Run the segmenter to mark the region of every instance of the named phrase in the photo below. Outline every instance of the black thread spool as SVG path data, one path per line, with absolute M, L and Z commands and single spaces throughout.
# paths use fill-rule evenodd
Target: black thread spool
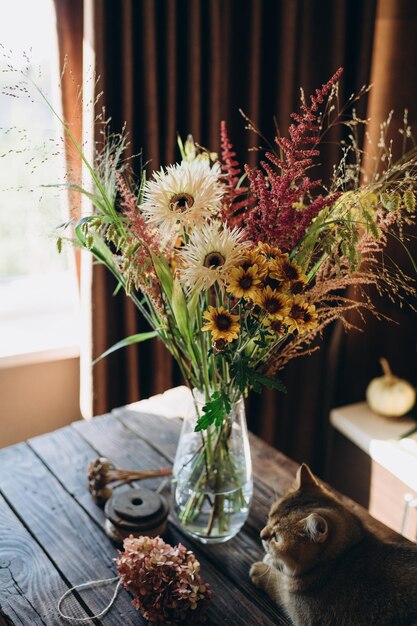
M 143 535 L 153 537 L 163 534 L 166 530 L 169 507 L 165 499 L 157 493 L 145 488 L 139 488 L 122 491 L 115 491 L 106 503 L 104 511 L 106 518 L 105 529 L 108 536 L 118 544 L 122 544 L 124 539 L 132 535 L 137 537 Z

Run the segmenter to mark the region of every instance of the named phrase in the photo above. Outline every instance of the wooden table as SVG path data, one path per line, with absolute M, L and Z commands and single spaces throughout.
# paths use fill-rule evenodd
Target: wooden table
M 88 421 L 80 421 L 51 433 L 30 439 L 26 442 L 0 450 L 0 624 L 31 626 L 56 626 L 69 623 L 60 619 L 57 610 L 58 599 L 69 588 L 92 579 L 108 578 L 114 574 L 115 548 L 105 534 L 103 510 L 94 503 L 87 490 L 86 468 L 90 460 L 98 456 L 106 456 L 118 466 L 125 468 L 159 468 L 173 461 L 181 420 L 140 413 L 128 406 Z M 267 597 L 252 586 L 248 573 L 251 564 L 263 556 L 258 532 L 264 525 L 271 502 L 291 485 L 297 468 L 296 464 L 252 435 L 251 446 L 254 469 L 254 500 L 248 522 L 238 536 L 226 544 L 209 547 L 198 545 L 180 532 L 171 521 L 166 539 L 171 543 L 181 542 L 194 551 L 201 563 L 202 575 L 212 586 L 213 596 L 208 613 L 207 625 L 231 624 L 235 625 L 266 626 L 288 623 L 280 611 Z M 89 620 L 88 624 L 123 626 L 147 623 L 132 606 L 129 594 L 122 590 L 110 612 L 99 620 Z M 74 596 L 70 608 L 80 616 L 89 616 L 100 611 L 112 594 L 111 586 L 86 591 Z M 396 534 L 371 518 L 356 505 L 356 510 L 381 534 L 388 538 L 399 538 Z M 140 483 L 151 488 L 158 487 L 160 478 Z

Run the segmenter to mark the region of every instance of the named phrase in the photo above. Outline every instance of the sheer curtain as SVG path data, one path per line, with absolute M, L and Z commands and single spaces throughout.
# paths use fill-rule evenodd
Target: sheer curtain
M 122 0 L 98 0 L 94 2 L 94 41 L 97 73 L 101 78 L 97 90 L 104 90 L 103 101 L 115 132 L 126 122 L 130 133 L 132 154 L 143 150 L 145 160 L 150 159 L 151 170 L 176 160 L 176 131 L 183 136 L 191 132 L 199 143 L 217 150 L 219 121 L 225 119 L 241 161 L 254 162 L 257 153 L 247 151 L 259 141 L 246 130 L 237 109 L 241 108 L 269 138 L 274 135 L 274 115 L 279 128 L 285 133 L 291 111 L 298 107 L 300 85 L 307 94 L 326 81 L 339 66 L 345 66 L 341 87 L 342 101 L 365 83 L 374 82 L 373 94 L 359 105 L 359 115 L 372 115 L 372 136 L 377 138 L 379 123 L 394 106 L 400 119 L 404 105 L 416 107 L 417 4 L 412 0 L 193 0 Z M 415 378 L 416 323 L 412 313 L 391 311 L 388 303 L 382 305 L 401 322 L 400 326 L 378 324 L 370 319 L 365 333 L 345 337 L 337 327 L 325 335 L 321 350 L 310 357 L 291 362 L 282 376 L 289 392 L 285 395 L 265 391 L 261 397 L 251 397 L 248 406 L 250 428 L 297 460 L 308 460 L 318 472 L 323 466 L 329 406 L 362 399 L 367 382 L 376 371 L 378 357 L 384 353 L 400 373 Z M 94 367 L 94 413 L 156 393 L 181 382 L 176 369 L 164 347 L 156 341 L 117 352 Z M 145 325 L 124 295 L 113 296 L 114 282 L 99 266 L 93 273 L 93 351 L 95 357 L 122 337 L 145 329 Z M 79 34 L 74 3 L 56 0 L 58 22 L 65 21 L 72 43 Z M 328 175 L 339 136 L 322 150 L 322 178 Z M 417 119 L 417 110 L 410 111 L 410 119 Z M 61 37 L 63 52 L 69 38 Z

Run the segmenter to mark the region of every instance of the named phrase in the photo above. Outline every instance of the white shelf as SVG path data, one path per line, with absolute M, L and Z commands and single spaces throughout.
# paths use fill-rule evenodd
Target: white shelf
M 413 428 L 417 427 L 416 421 L 410 418 L 388 419 L 377 415 L 370 410 L 367 404 L 364 402 L 333 409 L 330 415 L 330 421 L 333 427 L 341 433 L 392 474 L 417 493 L 417 432 L 407 436 Z

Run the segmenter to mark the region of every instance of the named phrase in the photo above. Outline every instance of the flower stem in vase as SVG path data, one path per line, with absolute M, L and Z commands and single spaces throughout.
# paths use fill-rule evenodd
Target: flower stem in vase
M 233 407 L 231 414 L 225 417 L 219 426 L 211 423 L 203 433 L 191 430 L 191 426 L 184 424 L 180 440 L 174 469 L 175 481 L 175 506 L 178 519 L 185 531 L 203 542 L 212 543 L 225 541 L 236 534 L 247 517 L 252 491 L 251 469 L 246 427 L 243 422 L 244 412 L 243 401 L 239 400 Z M 193 441 L 197 452 L 193 451 Z

